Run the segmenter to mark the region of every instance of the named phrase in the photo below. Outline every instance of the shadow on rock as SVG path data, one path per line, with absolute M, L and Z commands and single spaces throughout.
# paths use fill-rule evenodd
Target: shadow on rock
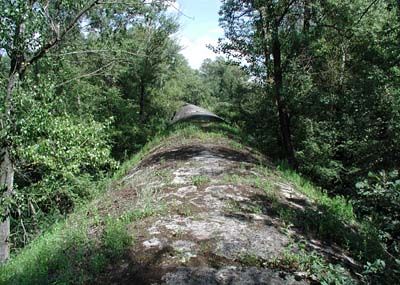
M 189 160 L 196 157 L 202 157 L 219 158 L 231 161 L 238 162 L 255 163 L 259 163 L 259 159 L 250 153 L 238 151 L 227 147 L 218 146 L 214 145 L 213 146 L 201 145 L 191 145 L 189 146 L 182 146 L 177 149 L 170 149 L 158 151 L 142 161 L 139 165 L 139 168 L 146 167 L 157 164 L 161 162 L 176 161 L 184 161 Z

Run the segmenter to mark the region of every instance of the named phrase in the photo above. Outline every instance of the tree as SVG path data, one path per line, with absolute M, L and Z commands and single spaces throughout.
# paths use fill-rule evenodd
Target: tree
M 219 50 L 231 56 L 242 58 L 246 60 L 250 71 L 262 81 L 269 93 L 269 85 L 273 84 L 273 95 L 276 103 L 282 144 L 287 160 L 292 166 L 296 166 L 295 154 L 291 130 L 289 106 L 283 88 L 283 74 L 284 72 L 282 60 L 284 56 L 289 57 L 289 54 L 282 55 L 282 35 L 287 36 L 296 26 L 289 18 L 290 12 L 295 9 L 300 5 L 299 1 L 294 0 L 280 1 L 238 1 L 223 1 L 220 13 L 221 17 L 220 22 L 225 31 L 225 39 L 219 41 Z M 299 19 L 295 19 L 296 24 Z
M 209 107 L 224 118 L 233 122 L 237 122 L 244 115 L 244 111 L 242 107 L 242 103 L 250 92 L 249 84 L 249 76 L 237 65 L 221 57 L 218 57 L 214 60 L 206 59 L 202 64 L 200 70 L 202 85 L 209 89 L 210 97 L 209 101 L 211 101 Z
M 0 49 L 6 52 L 10 60 L 7 86 L 1 109 L 0 123 L 1 127 L 1 145 L 0 156 L 1 160 L 0 187 L 3 191 L 3 200 L 11 199 L 13 192 L 15 163 L 13 157 L 15 149 L 14 137 L 15 131 L 15 117 L 14 102 L 16 95 L 24 85 L 27 72 L 48 54 L 66 44 L 72 34 L 79 31 L 79 26 L 88 20 L 88 14 L 96 9 L 106 11 L 115 6 L 114 13 L 118 19 L 118 12 L 123 6 L 125 14 L 136 14 L 138 10 L 145 2 L 135 0 L 123 1 L 120 6 L 118 1 L 108 4 L 99 0 L 85 1 L 38 1 L 12 0 L 0 2 L 0 19 L 1 23 L 0 36 Z M 5 261 L 9 255 L 8 239 L 10 230 L 9 210 L 7 206 L 2 213 L 2 223 L 0 227 L 0 262 Z M 158 2 L 154 1 L 154 4 L 162 4 L 162 1 Z
M 122 45 L 132 52 L 140 53 L 140 55 L 132 59 L 123 70 L 125 71 L 120 80 L 122 85 L 126 85 L 125 92 L 129 97 L 137 97 L 139 105 L 139 119 L 141 123 L 146 123 L 146 103 L 149 99 L 149 95 L 151 87 L 157 85 L 163 85 L 163 80 L 169 69 L 174 65 L 176 56 L 180 48 L 174 41 L 170 39 L 170 36 L 177 31 L 178 26 L 173 20 L 161 14 L 156 14 L 152 15 L 147 15 L 142 21 L 126 32 L 123 36 Z
M 10 66 L 6 95 L 4 101 L 4 108 L 1 115 L 1 125 L 3 132 L 1 151 L 1 166 L 0 185 L 5 189 L 3 195 L 11 196 L 13 191 L 14 177 L 14 163 L 12 159 L 13 146 L 12 137 L 12 129 L 14 124 L 13 111 L 13 98 L 19 81 L 23 81 L 23 79 L 28 67 L 34 64 L 39 60 L 52 48 L 65 39 L 66 35 L 70 32 L 84 15 L 97 4 L 98 1 L 93 1 L 86 5 L 82 3 L 71 1 L 66 5 L 71 5 L 71 11 L 66 15 L 67 25 L 61 29 L 60 25 L 61 21 L 59 11 L 53 8 L 54 3 L 41 3 L 37 1 L 2 1 L 1 8 L 2 29 L 0 32 L 0 38 L 1 46 L 7 53 L 11 61 Z M 8 239 L 10 228 L 7 208 L 3 214 L 3 221 L 0 227 L 0 261 L 2 262 L 8 259 L 9 254 Z M 52 24 L 47 27 L 47 23 Z
M 396 197 L 399 163 L 400 113 L 399 26 L 400 4 L 398 0 L 380 0 L 310 1 L 306 0 L 278 1 L 223 1 L 220 22 L 225 31 L 225 39 L 220 41 L 219 49 L 246 67 L 253 76 L 252 81 L 264 89 L 264 96 L 275 97 L 275 107 L 261 95 L 255 100 L 265 103 L 251 105 L 252 115 L 244 119 L 246 125 L 257 126 L 246 129 L 270 149 L 264 148 L 270 156 L 276 157 L 276 151 L 271 146 L 270 130 L 278 125 L 266 119 L 271 110 L 277 110 L 281 141 L 286 157 L 290 157 L 290 139 L 293 146 L 299 170 L 332 195 L 340 194 L 355 202 L 357 212 L 362 220 L 366 217 L 382 232 L 382 246 L 387 248 L 391 261 L 386 263 L 395 265 L 398 254 L 398 208 L 396 203 L 389 203 L 385 209 L 380 208 L 384 199 Z M 356 187 L 356 181 L 364 181 Z

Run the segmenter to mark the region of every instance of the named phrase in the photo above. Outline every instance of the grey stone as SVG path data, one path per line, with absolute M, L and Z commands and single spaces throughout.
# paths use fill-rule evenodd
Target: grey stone
M 143 244 L 143 245 L 146 249 L 155 248 L 161 249 L 162 247 L 162 243 L 159 239 L 155 238 L 152 238 L 152 239 L 144 241 Z
M 164 284 L 169 285 L 207 285 L 211 284 L 226 285 L 260 285 L 264 284 L 279 285 L 302 285 L 307 283 L 303 281 L 297 281 L 292 277 L 286 278 L 278 275 L 280 274 L 269 269 L 261 269 L 253 267 L 245 268 L 239 268 L 232 266 L 228 267 L 224 267 L 218 270 L 207 267 L 203 268 L 181 267 L 172 272 L 167 273 L 163 278 Z
M 152 266 L 162 269 L 160 276 L 162 284 L 186 285 L 233 284 L 308 284 L 306 275 L 300 273 L 294 274 L 278 272 L 272 269 L 247 266 L 242 261 L 244 256 L 248 256 L 262 262 L 281 257 L 294 235 L 298 233 L 289 228 L 283 229 L 278 217 L 270 215 L 262 199 L 266 195 L 263 190 L 251 185 L 245 185 L 247 176 L 263 178 L 255 164 L 253 168 L 249 162 L 244 169 L 240 159 L 233 159 L 234 154 L 215 153 L 216 146 L 203 144 L 201 150 L 185 157 L 179 164 L 171 166 L 172 182 L 163 192 L 161 180 L 154 186 L 157 190 L 154 195 L 168 207 L 166 212 L 143 220 L 138 228 L 138 244 L 142 244 L 145 250 L 140 246 L 135 252 L 135 256 L 141 256 L 145 260 L 151 260 Z M 277 197 L 283 205 L 301 210 L 313 202 L 299 192 L 289 183 L 276 182 Z M 140 185 L 137 181 L 144 183 L 145 179 L 138 177 L 150 172 L 153 166 L 151 165 L 135 171 L 128 179 L 131 185 Z M 234 174 L 246 178 L 240 183 L 224 183 L 225 174 Z M 194 176 L 205 175 L 208 179 L 205 186 L 193 185 Z M 174 146 L 174 158 L 179 152 L 179 147 Z M 314 243 L 316 251 L 323 252 L 320 246 Z

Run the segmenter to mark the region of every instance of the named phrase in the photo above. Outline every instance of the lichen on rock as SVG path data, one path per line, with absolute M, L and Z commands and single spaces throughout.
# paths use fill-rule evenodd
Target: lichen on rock
M 271 178 L 259 172 L 260 158 L 245 149 L 235 149 L 220 141 L 203 143 L 186 141 L 185 143 L 158 148 L 142 161 L 132 173 L 123 180 L 125 187 L 134 187 L 138 197 L 147 196 L 142 192 L 151 191 L 155 202 L 164 205 L 163 210 L 158 213 L 133 223 L 131 227 L 136 239 L 130 254 L 132 263 L 118 279 L 119 285 L 135 281 L 144 284 L 191 284 L 195 285 L 208 284 L 308 284 L 311 280 L 308 275 L 272 265 L 290 250 L 295 253 L 298 249 L 294 243 L 296 233 L 287 225 L 280 220 L 279 215 L 273 214 L 272 206 L 275 200 L 281 201 L 282 205 L 300 210 L 313 202 L 297 191 L 291 184 L 278 181 L 267 181 L 272 188 L 267 190 L 251 180 Z M 145 178 L 158 176 L 156 179 Z

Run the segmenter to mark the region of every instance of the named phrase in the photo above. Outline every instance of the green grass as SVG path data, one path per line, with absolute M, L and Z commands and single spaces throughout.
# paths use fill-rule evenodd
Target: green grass
M 293 250 L 293 245 L 288 246 L 279 257 L 275 257 L 268 260 L 263 259 L 254 254 L 246 253 L 240 255 L 239 260 L 242 265 L 255 267 L 270 268 L 288 272 L 300 272 L 303 274 L 303 278 L 316 281 L 320 284 L 333 285 L 345 285 L 358 284 L 341 265 L 337 264 L 328 263 L 321 255 L 314 251 L 308 251 L 304 249 L 304 245 L 300 243 L 296 246 L 299 248 L 295 253 Z
M 343 196 L 339 196 L 329 197 L 328 194 L 321 189 L 316 187 L 308 180 L 304 178 L 296 172 L 291 169 L 281 165 L 280 164 L 277 168 L 283 181 L 288 181 L 294 184 L 299 191 L 304 194 L 309 198 L 316 202 L 320 205 L 329 208 L 332 213 L 334 213 L 336 217 L 343 221 L 345 221 L 349 224 L 353 224 L 356 223 L 356 216 L 353 210 L 352 206 Z
M 241 204 L 238 202 L 234 200 L 228 200 L 225 204 L 225 210 L 229 212 L 234 212 L 238 213 L 242 211 Z
M 264 265 L 269 267 L 287 271 L 293 271 L 302 272 L 308 279 L 317 280 L 321 284 L 348 285 L 353 284 L 357 284 L 357 283 L 341 265 L 337 264 L 328 263 L 321 255 L 314 251 L 309 252 L 303 248 L 301 242 L 297 245 L 301 248 L 295 253 L 290 246 L 282 253 L 280 257 L 274 258 L 264 263 Z
M 351 203 L 341 196 L 335 196 L 331 197 L 321 189 L 315 187 L 308 181 L 292 170 L 283 166 L 278 166 L 277 169 L 282 180 L 293 184 L 297 190 L 304 194 L 313 201 L 314 208 L 308 207 L 303 211 L 294 210 L 287 207 L 280 207 L 280 211 L 281 217 L 298 227 L 302 228 L 306 232 L 312 233 L 316 237 L 329 242 L 334 242 L 351 251 L 354 257 L 363 263 L 380 259 L 385 258 L 385 251 L 379 241 L 379 232 L 367 221 L 359 221 L 356 217 Z
M 263 267 L 265 261 L 258 257 L 257 255 L 248 253 L 244 253 L 239 256 L 239 260 L 241 264 L 245 266 L 258 267 Z
M 107 265 L 123 257 L 134 241 L 134 233 L 129 232 L 127 227 L 130 223 L 155 213 L 147 210 L 140 210 L 132 211 L 120 217 L 100 217 L 96 215 L 89 215 L 85 213 L 93 213 L 93 209 L 87 207 L 72 215 L 67 221 L 56 224 L 50 230 L 39 237 L 6 264 L 0 268 L 0 284 L 82 284 L 94 281 L 97 275 L 103 272 Z M 92 230 L 97 232 L 94 234 L 90 234 Z
M 210 183 L 210 178 L 208 176 L 202 175 L 195 175 L 197 176 L 193 176 L 191 180 L 192 180 L 193 185 L 196 185 L 194 186 L 199 187 L 208 183 L 209 181 Z
M 118 217 L 108 216 L 102 216 L 98 213 L 95 202 L 100 201 L 104 205 L 113 204 L 108 202 L 105 189 L 115 191 L 115 183 L 123 177 L 155 146 L 160 143 L 163 137 L 158 137 L 146 146 L 130 160 L 124 163 L 112 177 L 102 181 L 101 190 L 98 190 L 97 198 L 94 202 L 83 205 L 66 219 L 55 224 L 37 238 L 26 247 L 13 256 L 10 261 L 0 267 L 0 284 L 81 284 L 93 282 L 96 276 L 104 271 L 106 266 L 124 255 L 134 241 L 134 233 L 128 232 L 127 225 L 139 219 L 158 213 L 162 207 L 152 207 L 148 191 L 141 196 L 143 204 L 141 208 L 131 210 Z
M 154 205 L 154 197 L 157 193 L 157 189 L 147 189 L 138 195 L 139 202 L 131 209 L 118 216 L 100 214 L 98 210 L 98 204 L 110 206 L 112 202 L 109 195 L 110 191 L 118 191 L 124 184 L 121 179 L 150 152 L 156 148 L 165 147 L 176 145 L 176 141 L 183 143 L 192 139 L 207 140 L 224 139 L 227 133 L 239 133 L 228 126 L 219 126 L 207 132 L 204 128 L 192 125 L 178 125 L 170 128 L 157 135 L 152 141 L 148 143 L 135 155 L 129 160 L 122 164 L 112 176 L 90 186 L 96 189 L 95 193 L 96 199 L 92 202 L 81 205 L 67 219 L 57 222 L 35 239 L 26 247 L 13 255 L 10 261 L 0 267 L 0 284 L 82 284 L 94 282 L 96 276 L 104 272 L 106 266 L 113 263 L 125 255 L 134 242 L 135 233 L 129 232 L 128 225 L 140 219 L 163 212 L 167 209 L 162 204 Z M 157 172 L 150 176 L 156 179 L 166 179 L 169 173 Z M 205 179 L 199 177 L 195 182 L 199 184 L 206 183 Z M 220 132 L 215 131 L 220 128 Z
M 173 126 L 159 134 L 128 161 L 121 165 L 112 178 L 105 179 L 99 188 L 96 200 L 80 207 L 65 220 L 55 224 L 12 258 L 8 263 L 0 267 L 0 284 L 76 284 L 93 283 L 96 277 L 104 272 L 107 266 L 123 258 L 135 241 L 136 233 L 129 231 L 129 225 L 143 218 L 166 211 L 165 205 L 153 203 L 159 189 L 147 188 L 138 195 L 139 202 L 118 215 L 106 215 L 98 210 L 97 205 L 113 205 L 109 194 L 126 186 L 122 180 L 149 152 L 165 147 L 176 146 L 177 142 L 184 144 L 194 140 L 205 142 L 217 140 L 238 149 L 243 149 L 246 142 L 239 130 L 223 125 L 213 125 L 206 127 L 184 124 Z M 264 204 L 252 203 L 243 205 L 233 202 L 227 204 L 227 209 L 259 214 L 263 214 L 266 208 L 265 203 L 269 203 L 267 215 L 275 214 L 289 227 L 293 227 L 310 237 L 337 244 L 350 251 L 355 258 L 364 263 L 386 258 L 384 250 L 379 242 L 378 232 L 369 223 L 357 221 L 351 204 L 340 196 L 332 197 L 287 167 L 280 165 L 275 169 L 268 166 L 258 166 L 254 168 L 259 175 L 238 176 L 240 175 L 225 176 L 223 180 L 228 183 L 239 184 L 264 189 L 265 197 Z M 320 257 L 311 252 L 287 253 L 275 262 L 277 267 L 289 266 L 293 269 L 306 270 L 331 285 L 328 278 L 341 279 L 334 274 L 342 272 L 340 268 L 322 262 Z M 312 206 L 308 206 L 303 210 L 291 208 L 280 200 L 276 182 L 283 182 L 292 184 L 296 190 L 302 193 L 310 199 Z M 156 172 L 140 179 L 154 180 L 168 180 L 169 172 Z M 193 185 L 200 186 L 210 182 L 208 177 L 199 175 L 192 178 Z M 243 264 L 260 264 L 259 260 L 250 255 L 243 257 Z M 189 208 L 183 211 L 183 215 L 193 215 Z M 239 143 L 234 143 L 226 138 L 231 138 Z M 129 181 L 134 184 L 142 181 Z
M 237 175 L 226 175 L 223 180 L 228 183 L 251 186 L 263 190 L 266 195 L 255 197 L 263 207 L 258 207 L 248 203 L 228 203 L 226 208 L 234 211 L 252 213 L 263 213 L 269 215 L 275 215 L 282 222 L 283 226 L 291 229 L 307 238 L 320 240 L 329 244 L 335 244 L 350 252 L 352 257 L 356 259 L 361 265 L 378 260 L 387 260 L 388 256 L 380 242 L 378 231 L 367 221 L 361 221 L 357 219 L 351 203 L 341 196 L 330 196 L 323 190 L 315 186 L 308 180 L 284 165 L 279 165 L 276 167 L 258 166 L 253 169 L 258 175 L 241 176 Z M 295 264 L 300 263 L 308 267 L 322 284 L 348 284 L 348 278 L 340 279 L 341 267 L 321 261 L 322 257 L 316 255 L 316 253 L 303 251 L 299 254 L 293 253 L 287 253 L 279 262 L 286 264 L 292 264 L 291 269 L 303 269 Z M 280 195 L 279 188 L 276 183 L 282 183 L 291 185 L 297 191 L 305 196 L 310 203 L 301 209 L 289 206 Z M 260 260 L 253 260 L 258 265 Z M 295 238 L 300 237 L 295 234 Z M 290 259 L 295 260 L 290 263 Z M 251 259 L 247 256 L 246 260 Z M 337 280 L 332 282 L 328 280 Z

